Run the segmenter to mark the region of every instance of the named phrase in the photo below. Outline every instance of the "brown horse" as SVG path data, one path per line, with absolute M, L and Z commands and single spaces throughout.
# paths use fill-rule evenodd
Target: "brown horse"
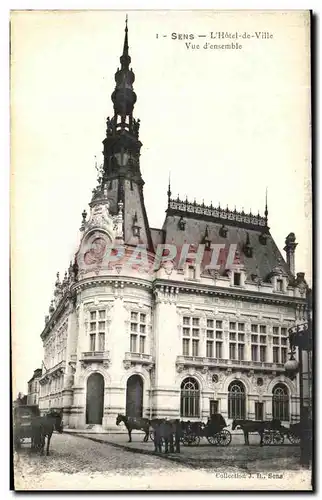
M 143 442 L 147 442 L 149 438 L 149 431 L 150 423 L 149 419 L 140 417 L 130 417 L 120 414 L 119 413 L 116 419 L 116 423 L 117 427 L 122 421 L 124 423 L 127 429 L 129 437 L 129 442 L 132 442 L 131 435 L 132 430 L 142 430 L 146 433 L 144 437 Z
M 40 417 L 35 417 L 32 421 L 32 448 L 39 448 L 41 454 L 44 454 L 45 440 L 47 436 L 47 442 L 46 455 L 49 455 L 49 450 L 51 438 L 54 431 L 55 430 L 60 433 L 64 432 L 63 431 L 62 418 L 62 413 L 58 411 L 50 411 L 47 415 Z

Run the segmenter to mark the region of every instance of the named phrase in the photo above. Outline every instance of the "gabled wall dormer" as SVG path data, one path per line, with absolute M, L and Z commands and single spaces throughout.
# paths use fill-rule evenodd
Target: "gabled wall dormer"
M 278 264 L 274 267 L 272 271 L 268 276 L 268 278 L 272 285 L 274 294 L 275 293 L 287 293 L 287 288 L 289 283 L 289 279 L 287 274 L 283 268 L 280 259 L 278 259 Z

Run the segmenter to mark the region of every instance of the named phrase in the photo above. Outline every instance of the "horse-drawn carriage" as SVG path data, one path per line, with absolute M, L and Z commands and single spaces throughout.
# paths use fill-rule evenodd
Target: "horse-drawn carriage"
M 289 428 L 282 425 L 280 420 L 274 419 L 267 421 L 239 420 L 237 419 L 232 422 L 232 430 L 241 429 L 244 434 L 245 444 L 249 445 L 249 434 L 256 433 L 260 434 L 260 445 L 283 445 L 286 437 L 291 444 L 299 444 L 303 430 L 304 425 L 300 422 L 295 424 L 291 424 Z M 308 428 L 305 435 L 309 435 Z
M 285 436 L 291 444 L 300 444 L 300 436 L 291 430 L 285 427 L 281 427 L 281 429 L 277 430 L 265 430 L 263 437 L 263 445 L 280 445 L 284 444 Z
M 33 419 L 40 416 L 39 406 L 35 405 L 22 405 L 14 408 L 13 415 L 13 434 L 15 446 L 16 448 L 20 448 L 22 443 L 26 439 L 32 439 L 33 435 Z
M 231 443 L 232 437 L 231 433 L 226 429 L 227 425 L 225 420 L 221 414 L 216 414 L 209 417 L 207 424 L 200 422 L 189 422 L 182 423 L 182 443 L 185 445 L 199 445 L 201 438 L 206 438 L 211 445 L 227 446 Z
M 289 428 L 281 425 L 280 429 L 272 431 L 265 431 L 263 438 L 264 444 L 268 445 L 273 444 L 277 444 L 282 445 L 286 437 L 290 443 L 298 445 L 300 443 L 302 434 L 304 433 L 304 439 L 312 440 L 312 422 L 308 422 L 306 426 L 305 426 L 304 422 L 296 422 L 298 423 L 291 424 Z
M 51 437 L 55 429 L 59 433 L 63 433 L 62 414 L 61 410 L 56 410 L 52 409 L 44 416 L 40 416 L 39 406 L 35 405 L 22 405 L 14 408 L 13 413 L 13 437 L 15 448 L 17 449 L 21 448 L 22 442 L 26 439 L 31 439 L 31 448 L 39 448 L 41 453 L 44 453 L 45 439 L 47 436 L 47 456 L 49 453 L 49 449 Z

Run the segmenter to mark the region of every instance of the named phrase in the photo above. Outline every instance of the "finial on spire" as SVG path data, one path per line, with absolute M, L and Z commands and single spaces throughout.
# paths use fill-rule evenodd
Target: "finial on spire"
M 125 27 L 125 36 L 124 40 L 123 53 L 120 59 L 120 61 L 122 65 L 122 67 L 127 66 L 128 68 L 130 61 L 131 63 L 131 59 L 128 54 L 129 50 L 128 39 L 128 17 L 126 14 Z
M 80 229 L 80 231 L 84 231 L 86 223 L 86 221 L 87 213 L 85 209 L 84 209 L 82 213 L 82 221 Z
M 168 189 L 167 193 L 168 197 L 168 200 L 170 200 L 171 196 L 171 191 L 170 176 L 170 172 L 169 170 L 169 174 Z
M 265 203 L 265 211 L 264 213 L 266 221 L 267 221 L 268 213 L 268 200 L 267 202 L 268 196 L 268 188 L 266 187 Z

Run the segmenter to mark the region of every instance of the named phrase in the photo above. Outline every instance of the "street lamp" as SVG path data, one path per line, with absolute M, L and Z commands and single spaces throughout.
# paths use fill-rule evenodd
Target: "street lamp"
M 299 370 L 299 362 L 296 360 L 295 355 L 295 349 L 291 349 L 291 351 L 289 353 L 290 358 L 289 359 L 285 364 L 284 367 L 286 372 L 290 379 L 294 379 Z

